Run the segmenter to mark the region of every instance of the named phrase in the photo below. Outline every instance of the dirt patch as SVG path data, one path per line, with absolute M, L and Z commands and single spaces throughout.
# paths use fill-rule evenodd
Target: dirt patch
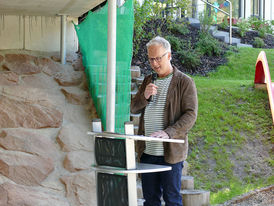
M 248 142 L 247 140 L 244 144 L 243 143 L 241 149 L 236 152 L 231 159 L 232 164 L 233 162 L 234 168 L 234 176 L 238 177 L 244 181 L 244 178 L 252 174 L 254 178 L 264 177 L 268 177 L 271 176 L 272 170 L 267 161 L 267 159 L 271 157 L 269 156 L 272 146 L 273 145 L 269 144 L 263 143 L 263 141 L 254 137 L 252 140 L 252 138 L 248 138 Z

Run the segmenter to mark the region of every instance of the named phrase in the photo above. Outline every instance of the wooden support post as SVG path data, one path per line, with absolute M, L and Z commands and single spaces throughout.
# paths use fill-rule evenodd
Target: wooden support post
M 130 174 L 131 173 L 127 174 L 128 184 L 128 194 L 129 206 L 137 206 L 137 180 L 136 173 Z M 126 139 L 125 142 L 126 140 L 125 146 L 126 144 L 126 155 L 127 165 L 127 169 L 136 169 L 135 147 L 134 140 L 132 139 Z M 124 126 L 125 128 L 125 134 L 128 135 L 134 135 L 134 126 L 133 122 L 125 122 Z
M 92 127 L 91 131 L 93 132 L 100 133 L 102 132 L 102 126 L 101 119 L 93 119 L 92 122 Z
M 191 176 L 183 176 L 182 175 L 181 180 L 182 185 L 181 183 L 181 189 L 184 190 L 193 190 L 194 188 L 194 178 Z
M 183 200 L 183 205 L 190 206 L 205 206 L 210 205 L 209 198 L 210 200 L 210 193 L 209 191 L 199 190 L 182 190 L 181 192 Z

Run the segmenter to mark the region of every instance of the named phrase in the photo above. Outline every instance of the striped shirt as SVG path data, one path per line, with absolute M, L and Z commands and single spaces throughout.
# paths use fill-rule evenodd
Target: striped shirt
M 154 132 L 161 130 L 164 130 L 164 110 L 166 102 L 166 98 L 169 85 L 173 75 L 173 73 L 172 73 L 168 76 L 163 78 L 159 78 L 158 77 L 154 84 L 158 86 L 157 93 L 154 97 L 153 101 L 149 102 L 145 109 L 144 118 L 145 136 L 149 136 Z M 164 152 L 163 143 L 161 142 L 151 142 L 147 141 L 146 143 L 146 147 L 144 153 L 151 155 L 160 156 L 164 156 Z

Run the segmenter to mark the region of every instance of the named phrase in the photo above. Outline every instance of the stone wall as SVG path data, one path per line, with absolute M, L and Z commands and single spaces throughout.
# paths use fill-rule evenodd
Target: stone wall
M 58 206 L 96 206 L 96 198 L 95 175 L 90 169 L 94 161 L 93 150 L 93 141 L 87 134 L 91 127 L 91 119 L 98 117 L 89 96 L 81 59 L 76 54 L 68 57 L 68 62 L 65 66 L 58 63 L 59 57 L 38 53 L 22 51 L 0 51 L 0 205 L 16 206 L 21 205 L 35 206 L 39 205 Z

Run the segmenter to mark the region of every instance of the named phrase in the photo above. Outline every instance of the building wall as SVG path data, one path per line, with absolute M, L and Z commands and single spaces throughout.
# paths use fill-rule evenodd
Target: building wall
M 261 18 L 263 18 L 266 20 L 273 20 L 274 18 L 274 0 L 259 0 L 259 8 L 261 16 Z M 253 15 L 253 9 L 252 4 L 253 6 L 253 0 L 239 0 L 241 5 L 241 12 L 240 16 L 247 19 L 249 17 Z
M 24 49 L 29 50 L 40 51 L 53 52 L 60 51 L 60 44 L 61 18 L 58 16 L 54 17 L 36 16 L 22 16 L 0 15 L 0 50 L 9 49 Z M 72 21 L 76 23 L 78 22 L 77 18 L 67 17 L 67 24 L 66 47 L 68 53 L 78 51 L 78 41 L 76 33 Z
M 265 20 L 274 20 L 274 0 L 265 0 Z

